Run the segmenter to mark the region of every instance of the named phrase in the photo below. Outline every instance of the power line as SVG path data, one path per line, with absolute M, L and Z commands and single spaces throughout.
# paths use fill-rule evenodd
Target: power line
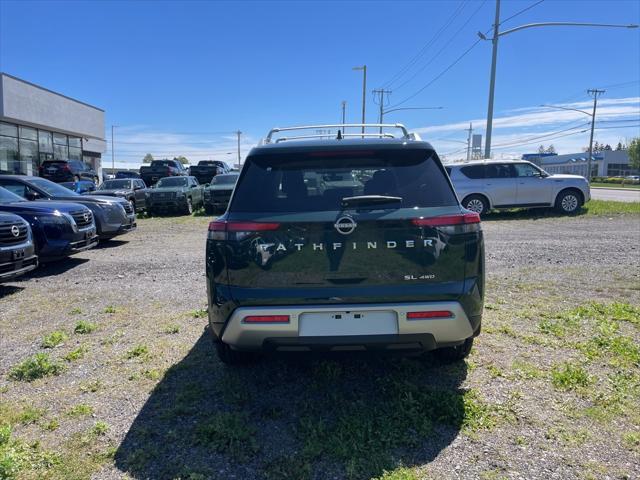
M 429 82 L 420 89 L 413 94 L 407 97 L 398 103 L 393 105 L 392 107 L 396 107 L 405 103 L 409 100 L 413 98 L 421 93 L 427 88 L 440 78 L 452 68 L 470 52 L 476 45 L 482 41 L 482 39 L 478 39 L 464 52 L 455 60 L 440 73 Z
M 436 54 L 426 63 L 409 78 L 395 88 L 400 89 L 409 83 L 419 74 L 427 68 L 452 42 L 467 25 L 471 20 L 480 10 L 486 2 L 486 0 L 483 0 L 479 7 L 474 11 L 460 28 L 456 31 Z
M 434 34 L 431 38 L 409 62 L 387 82 L 383 84 L 383 88 L 390 88 L 393 83 L 404 75 L 419 59 L 440 36 L 440 35 L 454 20 L 462 11 L 466 5 L 464 1 L 461 1 L 450 17 L 445 22 Z
M 533 8 L 541 3 L 545 0 L 539 0 L 533 4 L 523 9 L 504 20 L 501 21 L 500 24 L 501 25 L 516 17 L 525 12 Z

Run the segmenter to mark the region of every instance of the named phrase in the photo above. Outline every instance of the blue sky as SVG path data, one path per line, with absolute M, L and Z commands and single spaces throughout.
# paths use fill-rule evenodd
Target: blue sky
M 389 107 L 443 106 L 442 110 L 392 111 L 385 119 L 415 128 L 449 158 L 460 156 L 469 120 L 474 122 L 475 133 L 484 133 L 491 54 L 491 42 L 480 41 L 454 65 L 450 65 L 477 41 L 476 31 L 489 31 L 493 22 L 495 0 L 400 2 L 349 2 L 63 1 L 0 1 L 0 70 L 106 109 L 107 138 L 112 124 L 116 124 L 116 155 L 118 162 L 139 162 L 147 151 L 161 157 L 184 154 L 193 161 L 205 158 L 231 158 L 235 138 L 230 132 L 241 129 L 243 154 L 273 126 L 334 122 L 340 120 L 340 102 L 346 99 L 348 121 L 360 120 L 362 74 L 351 67 L 368 64 L 367 121 L 378 120 L 370 90 L 385 85 L 392 90 Z M 549 27 L 521 31 L 501 38 L 499 50 L 494 133 L 495 156 L 513 156 L 553 142 L 558 151 L 572 153 L 588 143 L 588 132 L 582 132 L 589 117 L 578 112 L 549 111 L 538 106 L 549 103 L 589 108 L 588 88 L 605 88 L 596 139 L 611 144 L 640 134 L 640 30 Z M 504 29 L 531 22 L 556 21 L 640 24 L 640 1 L 572 1 L 546 0 L 503 24 Z M 502 22 L 538 0 L 502 1 Z

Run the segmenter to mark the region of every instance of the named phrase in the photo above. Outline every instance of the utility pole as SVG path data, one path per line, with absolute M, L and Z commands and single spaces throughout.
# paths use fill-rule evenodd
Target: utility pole
M 494 31 L 492 41 L 493 45 L 492 54 L 492 59 L 490 79 L 490 84 L 487 119 L 485 137 L 485 159 L 490 158 L 491 150 L 492 125 L 493 115 L 494 99 L 495 85 L 498 45 L 500 20 L 500 0 L 496 0 L 496 5 L 494 25 Z
M 237 151 L 238 167 L 240 170 L 241 157 L 240 144 L 240 140 L 242 132 L 239 129 L 237 132 L 236 130 L 237 140 Z
M 363 70 L 363 77 L 362 100 L 362 129 L 361 127 L 362 138 L 364 138 L 365 129 L 364 125 L 366 122 L 366 88 L 367 68 L 366 64 L 358 67 L 353 67 L 353 70 Z
M 379 95 L 379 123 L 381 124 L 383 123 L 384 113 L 384 98 L 385 94 L 389 95 L 393 92 L 391 90 L 379 89 L 375 89 L 371 91 L 375 95 Z M 379 133 L 382 134 L 382 127 L 380 127 Z
M 591 183 L 592 173 L 592 152 L 594 131 L 597 103 L 597 99 L 600 94 L 604 94 L 605 90 L 594 89 L 590 89 L 586 91 L 588 94 L 593 95 L 594 101 L 593 105 L 593 109 L 591 121 L 591 129 L 589 147 L 589 153 L 587 165 L 588 165 L 587 180 Z
M 112 174 L 115 174 L 115 163 L 114 144 L 114 131 L 115 125 L 111 125 L 111 143 L 112 163 Z
M 346 104 L 347 104 L 346 100 L 344 100 L 341 102 L 342 114 L 342 122 L 343 128 L 342 132 L 344 135 L 345 131 L 345 127 L 344 126 L 346 122 Z
M 468 133 L 467 146 L 467 151 L 466 162 L 470 162 L 471 142 L 472 133 L 473 129 L 472 124 L 470 121 L 470 125 L 468 129 L 467 128 Z

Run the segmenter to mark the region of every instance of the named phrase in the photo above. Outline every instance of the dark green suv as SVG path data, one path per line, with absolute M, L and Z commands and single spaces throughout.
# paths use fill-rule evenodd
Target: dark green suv
M 337 350 L 422 351 L 436 350 L 437 354 L 452 361 L 468 355 L 474 338 L 480 331 L 484 292 L 484 247 L 479 215 L 462 208 L 437 154 L 430 144 L 419 140 L 400 125 L 392 126 L 402 130 L 402 138 L 388 138 L 390 133 L 350 136 L 338 131 L 336 139 L 272 141 L 273 134 L 297 128 L 273 130 L 264 142 L 249 153 L 225 215 L 210 223 L 206 252 L 209 319 L 220 359 L 227 363 L 240 362 L 260 351 L 333 351 Z M 350 182 L 326 182 L 318 189 L 318 178 L 349 178 Z M 310 128 L 341 128 L 335 125 Z
M 149 214 L 167 213 L 172 212 L 187 214 L 191 214 L 194 210 L 203 206 L 203 186 L 199 184 L 196 178 L 192 176 L 171 176 L 162 178 L 150 189 L 145 192 L 146 209 Z

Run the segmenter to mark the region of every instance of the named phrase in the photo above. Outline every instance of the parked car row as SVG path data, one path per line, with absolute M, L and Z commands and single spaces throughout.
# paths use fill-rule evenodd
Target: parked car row
M 100 239 L 109 239 L 134 230 L 137 226 L 135 213 L 129 202 L 124 199 L 105 196 L 94 196 L 82 195 L 43 178 L 17 175 L 0 175 L 0 281 L 5 281 L 34 269 L 40 263 L 47 263 L 59 260 L 82 251 L 95 247 Z

